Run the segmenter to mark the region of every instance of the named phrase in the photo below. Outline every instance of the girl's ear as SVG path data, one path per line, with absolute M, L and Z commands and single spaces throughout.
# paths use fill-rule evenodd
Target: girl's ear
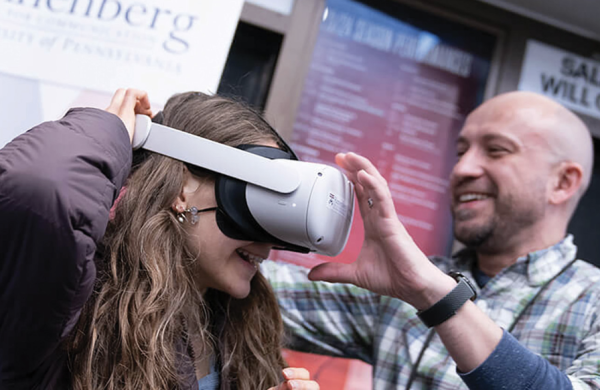
M 579 164 L 572 162 L 563 162 L 559 167 L 557 176 L 550 195 L 550 203 L 557 205 L 565 202 L 572 198 L 579 190 L 582 184 L 583 170 Z
M 199 180 L 189 172 L 188 168 L 184 168 L 184 182 L 181 190 L 178 196 L 170 208 L 177 213 L 182 213 L 187 209 L 190 195 L 196 192 L 201 184 Z

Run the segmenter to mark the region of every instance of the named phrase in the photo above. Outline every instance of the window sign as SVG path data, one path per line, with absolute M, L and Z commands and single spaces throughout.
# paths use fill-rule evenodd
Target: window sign
M 539 93 L 553 99 L 574 111 L 600 119 L 600 62 L 583 57 L 534 40 L 528 40 L 518 89 Z

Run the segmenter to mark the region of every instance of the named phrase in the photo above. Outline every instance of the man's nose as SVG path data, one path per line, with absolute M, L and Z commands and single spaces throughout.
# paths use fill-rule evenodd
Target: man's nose
M 455 180 L 459 180 L 467 178 L 476 178 L 483 175 L 484 171 L 483 164 L 484 160 L 480 152 L 476 148 L 471 148 L 460 156 L 453 169 L 451 173 L 451 179 Z

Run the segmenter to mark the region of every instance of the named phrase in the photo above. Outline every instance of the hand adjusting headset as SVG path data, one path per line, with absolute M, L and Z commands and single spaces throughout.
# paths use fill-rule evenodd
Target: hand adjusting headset
M 245 145 L 235 148 L 153 122 L 147 115 L 137 115 L 132 148 L 149 150 L 217 173 L 215 190 L 218 207 L 217 222 L 220 230 L 229 237 L 236 239 L 272 243 L 280 249 L 302 252 L 314 252 L 330 256 L 338 255 L 347 243 L 354 212 L 354 186 L 340 170 L 328 165 L 298 161 L 293 154 L 276 148 L 253 145 Z

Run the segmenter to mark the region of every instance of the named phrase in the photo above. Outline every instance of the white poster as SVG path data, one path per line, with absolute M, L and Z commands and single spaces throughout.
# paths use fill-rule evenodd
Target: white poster
M 134 87 L 148 91 L 151 101 L 159 108 L 173 93 L 195 90 L 211 93 L 216 92 L 244 2 L 238 0 L 0 0 L 0 115 L 6 119 L 0 130 L 0 147 L 19 133 L 44 120 L 56 119 L 72 106 L 93 106 L 103 108 L 107 105 L 113 92 L 119 87 Z
M 596 118 L 600 118 L 600 62 L 595 61 L 554 47 L 534 40 L 528 40 L 518 90 L 537 92 L 555 100 L 575 111 Z

